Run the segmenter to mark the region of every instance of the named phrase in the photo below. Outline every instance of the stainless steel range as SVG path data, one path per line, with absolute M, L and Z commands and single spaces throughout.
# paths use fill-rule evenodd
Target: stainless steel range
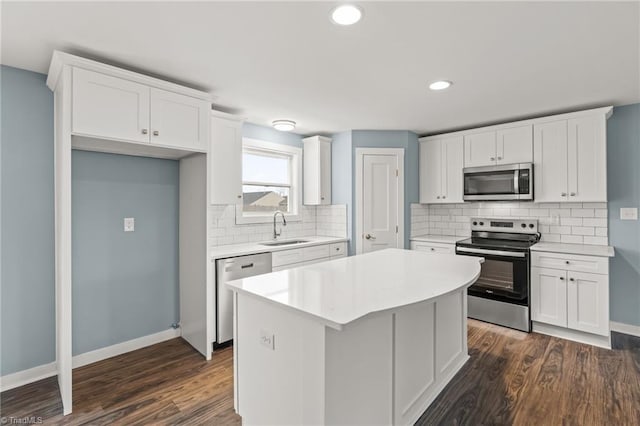
M 528 332 L 531 332 L 530 309 L 530 247 L 539 240 L 538 225 L 537 219 L 515 219 L 471 218 L 472 238 L 456 242 L 456 254 L 461 255 L 484 257 L 480 278 L 468 290 L 468 317 L 497 324 Z

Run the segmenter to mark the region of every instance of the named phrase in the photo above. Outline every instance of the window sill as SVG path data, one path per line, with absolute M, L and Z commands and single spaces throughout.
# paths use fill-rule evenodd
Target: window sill
M 236 216 L 235 221 L 236 225 L 253 224 L 258 224 L 273 223 L 273 214 L 267 215 L 245 216 L 238 214 L 236 209 Z M 302 214 L 285 214 L 286 222 L 302 222 Z M 278 216 L 277 223 L 281 223 L 282 217 Z

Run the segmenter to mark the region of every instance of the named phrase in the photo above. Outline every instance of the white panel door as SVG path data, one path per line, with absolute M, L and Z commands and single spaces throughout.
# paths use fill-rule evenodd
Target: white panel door
M 206 101 L 167 91 L 151 88 L 151 143 L 174 147 L 200 150 L 205 151 L 208 143 L 210 104 Z
M 568 186 L 569 200 L 579 202 L 607 202 L 606 176 L 606 127 L 605 118 L 600 116 L 591 116 L 568 120 Z
M 609 311 L 608 288 L 608 277 L 603 275 L 575 272 L 568 272 L 568 285 L 567 289 L 568 307 L 568 327 L 573 329 L 605 336 L 609 336 Z
M 133 82 L 78 68 L 73 68 L 73 86 L 72 133 L 138 142 L 149 142 L 150 138 L 149 123 L 149 101 L 150 91 L 149 87 Z
M 442 195 L 441 200 L 447 203 L 463 203 L 463 163 L 464 161 L 463 136 L 458 137 L 448 138 L 441 140 L 441 147 L 442 161 L 441 165 L 442 173 Z
M 209 177 L 210 203 L 219 205 L 240 204 L 242 200 L 242 144 L 241 121 L 216 117 L 211 117 L 211 128 L 209 152 Z
M 363 159 L 363 186 L 362 190 L 363 198 L 363 231 L 361 237 L 363 241 L 363 253 L 388 248 L 399 248 L 398 224 L 399 190 L 399 178 L 396 174 L 399 166 L 398 155 L 376 155 L 364 154 Z
M 532 320 L 538 322 L 550 324 L 563 327 L 567 327 L 567 294 L 566 271 L 553 269 L 533 267 L 531 269 L 531 300 Z
M 442 192 L 442 171 L 443 167 L 441 149 L 441 140 L 429 140 L 420 142 L 420 158 L 419 162 L 420 186 L 420 202 L 424 204 L 437 203 L 441 202 Z
M 535 201 L 540 202 L 556 202 L 568 200 L 567 187 L 567 120 L 559 121 L 541 124 L 534 126 L 534 159 L 535 167 L 534 171 L 535 191 Z
M 496 134 L 495 130 L 490 132 L 478 133 L 464 136 L 464 153 L 465 157 L 464 162 L 464 166 L 467 167 L 488 166 L 496 164 Z
M 516 127 L 497 131 L 496 135 L 496 156 L 497 164 L 529 163 L 533 162 L 533 129 L 531 125 Z

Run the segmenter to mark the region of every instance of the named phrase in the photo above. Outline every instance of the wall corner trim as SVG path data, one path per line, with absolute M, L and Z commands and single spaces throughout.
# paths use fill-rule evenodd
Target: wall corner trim
M 640 337 L 640 326 L 636 325 L 622 323 L 618 322 L 610 321 L 610 330 L 613 331 L 633 336 Z
M 72 359 L 72 364 L 73 368 L 77 368 L 109 358 L 139 349 L 181 336 L 181 330 L 171 328 L 160 332 L 127 341 L 74 356 Z M 20 371 L 0 377 L 0 392 L 2 392 L 57 375 L 57 369 L 56 362 L 52 362 L 25 370 Z

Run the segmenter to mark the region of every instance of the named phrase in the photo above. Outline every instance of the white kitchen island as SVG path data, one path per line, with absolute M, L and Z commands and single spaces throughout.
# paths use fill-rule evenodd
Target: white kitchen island
M 375 252 L 229 282 L 228 287 L 234 291 L 234 353 L 235 407 L 246 425 L 336 425 L 413 424 L 467 360 L 466 288 L 479 278 L 481 258 L 427 253 L 397 249 L 388 249 Z

